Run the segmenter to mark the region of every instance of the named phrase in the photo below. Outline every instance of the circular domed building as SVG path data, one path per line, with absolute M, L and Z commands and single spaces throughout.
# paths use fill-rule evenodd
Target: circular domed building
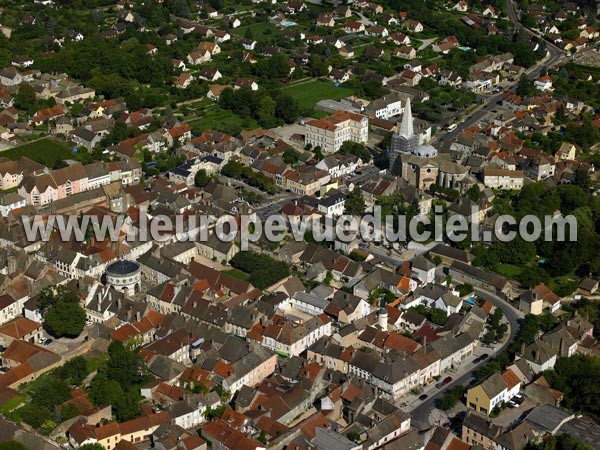
M 115 289 L 128 295 L 133 295 L 139 292 L 141 287 L 141 267 L 137 262 L 129 260 L 120 260 L 108 265 L 105 272 L 107 284 Z
M 421 157 L 432 158 L 436 156 L 438 152 L 436 148 L 429 144 L 423 144 L 417 146 L 414 151 L 414 154 Z

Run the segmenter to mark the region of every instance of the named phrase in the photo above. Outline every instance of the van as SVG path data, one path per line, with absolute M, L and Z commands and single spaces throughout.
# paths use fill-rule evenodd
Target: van
M 457 124 L 452 124 L 448 126 L 446 130 L 448 131 L 446 132 L 451 132 L 455 130 L 456 130 L 457 126 Z

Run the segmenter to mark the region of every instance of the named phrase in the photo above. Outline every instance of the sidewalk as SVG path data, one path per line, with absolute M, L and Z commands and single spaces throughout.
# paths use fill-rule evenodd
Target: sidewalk
M 468 374 L 476 368 L 484 364 L 495 356 L 502 347 L 504 342 L 497 343 L 490 347 L 484 347 L 480 343 L 475 350 L 474 354 L 465 359 L 457 369 L 449 370 L 441 374 L 439 380 L 442 380 L 448 376 L 452 376 L 452 381 L 442 388 L 438 388 L 434 385 L 439 381 L 434 381 L 426 386 L 420 388 L 419 394 L 410 394 L 398 402 L 401 406 L 405 404 L 409 412 L 413 410 L 428 400 L 435 395 L 457 385 L 459 380 L 464 376 Z M 485 353 L 490 354 L 487 359 L 478 363 L 473 362 L 480 356 Z M 423 400 L 418 399 L 423 394 L 427 394 L 427 398 Z

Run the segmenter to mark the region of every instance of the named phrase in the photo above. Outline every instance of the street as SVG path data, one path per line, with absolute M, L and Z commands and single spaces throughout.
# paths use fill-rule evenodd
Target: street
M 523 314 L 508 303 L 493 293 L 478 288 L 474 288 L 475 294 L 485 300 L 489 301 L 504 312 L 504 315 L 509 325 L 509 336 L 502 346 L 492 349 L 485 350 L 490 353 L 490 357 L 485 360 L 478 363 L 472 363 L 476 356 L 472 356 L 459 370 L 460 376 L 456 377 L 453 381 L 441 389 L 433 388 L 434 394 L 429 397 L 420 403 L 418 402 L 413 403 L 416 407 L 409 411 L 412 416 L 412 423 L 414 427 L 420 430 L 424 430 L 430 427 L 429 417 L 431 413 L 436 407 L 436 402 L 443 397 L 447 389 L 456 385 L 468 386 L 475 377 L 477 370 L 488 361 L 498 354 L 505 350 L 515 338 L 520 326 L 519 320 L 523 318 Z M 479 349 L 479 354 L 485 352 Z
M 432 141 L 437 143 L 435 146 L 442 150 L 448 150 L 452 142 L 463 133 L 463 131 L 481 121 L 482 118 L 496 108 L 506 92 L 514 91 L 518 81 L 514 81 L 506 86 L 505 89 L 496 95 L 489 96 L 484 102 L 483 106 L 479 108 L 461 122 L 455 130 L 436 137 Z M 540 61 L 525 72 L 528 79 L 533 80 L 539 77 L 541 72 L 556 65 L 565 57 L 565 52 L 548 41 L 544 40 L 548 54 Z M 515 27 L 537 38 L 543 38 L 533 31 L 526 28 L 521 25 L 513 4 L 512 0 L 507 0 L 507 13 L 509 20 L 513 23 Z

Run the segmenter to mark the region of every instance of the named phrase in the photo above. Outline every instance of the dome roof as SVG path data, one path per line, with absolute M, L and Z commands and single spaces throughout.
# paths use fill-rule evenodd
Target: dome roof
M 136 272 L 140 269 L 140 265 L 136 262 L 128 260 L 120 260 L 111 264 L 106 268 L 106 272 L 117 275 L 124 275 L 131 274 Z
M 424 145 L 419 145 L 415 148 L 414 153 L 416 155 L 426 157 L 433 157 L 437 155 L 437 149 L 431 145 L 429 144 L 422 144 Z

